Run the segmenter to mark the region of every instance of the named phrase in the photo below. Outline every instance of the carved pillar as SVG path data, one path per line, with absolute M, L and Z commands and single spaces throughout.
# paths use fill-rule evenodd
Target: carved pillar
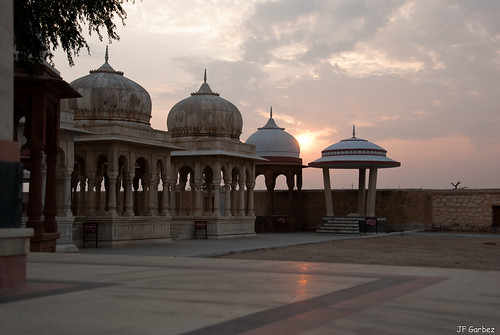
M 297 191 L 295 200 L 295 204 L 297 204 L 298 205 L 294 207 L 295 211 L 296 218 L 298 217 L 302 217 L 302 191 L 301 193 L 302 185 L 302 167 L 298 167 L 297 174 Z M 297 227 L 302 227 L 299 229 L 302 229 L 303 222 L 302 218 L 297 222 L 301 225 Z
M 162 189 L 163 187 L 162 196 L 162 200 L 160 216 L 168 216 L 169 214 L 169 191 L 170 185 L 167 181 L 166 178 L 162 178 Z
M 170 208 L 170 199 L 171 193 L 170 189 L 173 185 L 171 180 L 169 176 L 170 172 L 172 169 L 170 156 L 168 156 L 166 160 L 166 167 L 162 174 L 162 184 L 163 188 L 162 201 L 162 209 L 160 215 L 165 216 L 169 216 L 171 215 Z
M 190 188 L 190 202 L 188 206 L 187 207 L 187 214 L 189 215 L 193 215 L 197 201 L 196 187 L 192 174 L 189 182 Z
M 27 218 L 26 228 L 33 228 L 35 237 L 42 235 L 44 231 L 41 219 L 43 211 L 42 206 L 42 158 L 43 156 L 41 148 L 32 146 L 30 149 L 30 173 L 29 188 L 27 212 L 28 220 Z
M 358 188 L 358 213 L 361 217 L 365 215 L 365 209 L 366 207 L 365 202 L 365 197 L 366 189 L 365 191 L 366 183 L 366 169 L 359 169 Z
M 274 195 L 275 181 L 274 177 L 271 172 L 267 172 L 265 175 L 265 182 L 267 193 L 267 201 L 266 212 L 266 216 L 270 218 L 274 213 Z
M 59 214 L 60 216 L 67 217 L 72 217 L 73 215 L 71 211 L 71 175 L 72 175 L 71 171 L 65 171 L 62 173 L 61 188 L 61 210 Z
M 221 180 L 219 179 L 214 179 L 214 195 L 213 214 L 215 216 L 219 216 L 220 214 L 220 194 Z
M 178 186 L 179 185 L 174 182 L 170 186 L 170 209 L 169 211 L 171 216 L 177 214 L 176 209 L 176 190 Z
M 367 201 L 366 216 L 371 217 L 375 217 L 375 203 L 376 191 L 377 173 L 377 169 L 376 167 L 372 167 L 370 168 L 369 177 L 369 184 Z
M 45 219 L 44 222 L 44 231 L 51 233 L 57 232 L 57 223 L 56 218 L 57 212 L 57 208 L 56 201 L 57 203 L 56 186 L 56 169 L 57 155 L 54 150 L 50 150 L 46 156 L 46 160 L 47 166 L 45 195 L 44 214 Z
M 288 211 L 290 217 L 294 216 L 293 196 L 293 189 L 295 184 L 294 181 L 294 175 L 292 171 L 289 171 L 287 174 L 287 178 L 286 180 L 288 188 L 288 199 L 289 204 Z
M 302 167 L 300 167 L 297 175 L 297 187 L 298 191 L 301 191 L 302 187 L 303 180 L 302 175 Z
M 86 210 L 87 215 L 91 216 L 95 216 L 96 208 L 96 196 L 95 198 L 96 193 L 94 189 L 96 184 L 96 180 L 95 173 L 94 171 L 88 171 L 88 181 L 87 202 L 87 212 Z
M 128 216 L 130 217 L 134 216 L 134 212 L 133 207 L 134 205 L 132 188 L 133 186 L 133 181 L 135 174 L 136 173 L 126 173 L 124 177 L 125 179 L 124 191 L 125 197 L 125 205 L 124 216 Z
M 108 173 L 108 180 L 109 184 L 108 193 L 109 198 L 108 199 L 108 209 L 106 213 L 106 215 L 111 216 L 117 216 L 116 203 L 116 185 L 118 173 L 114 171 Z
M 186 207 L 185 200 L 186 192 L 185 187 L 186 189 L 187 180 L 183 181 L 182 180 L 179 184 L 180 189 L 179 200 L 179 214 L 182 215 L 186 215 Z
M 224 184 L 225 194 L 225 209 L 224 216 L 230 216 L 232 215 L 232 211 L 231 204 L 232 203 L 231 198 L 231 180 L 227 180 L 227 184 L 225 179 L 225 186 Z
M 152 176 L 149 189 L 149 196 L 148 209 L 149 215 L 153 216 L 157 216 L 159 212 L 158 211 L 158 193 L 159 179 L 157 178 L 153 178 Z
M 143 195 L 142 204 L 142 212 L 141 210 L 142 215 L 148 215 L 149 213 L 149 195 L 151 187 L 151 181 L 150 179 L 143 176 L 141 180 L 142 190 L 142 197 Z
M 103 215 L 102 206 L 102 196 L 101 187 L 102 189 L 103 176 L 98 176 L 96 177 L 95 186 L 95 192 L 94 196 L 95 198 L 94 205 L 95 213 L 98 215 Z
M 124 211 L 124 194 L 121 193 L 121 191 L 124 175 L 123 177 L 122 171 L 120 171 L 116 179 L 116 184 L 115 188 L 116 194 L 116 208 L 118 215 L 122 215 Z
M 238 215 L 241 216 L 245 216 L 245 181 L 242 177 L 239 182 L 239 206 Z
M 195 179 L 194 184 L 193 182 L 192 187 L 194 191 L 194 205 L 193 207 L 194 211 L 194 215 L 198 216 L 202 214 L 202 192 L 201 187 L 202 189 L 202 183 L 200 179 Z
M 206 183 L 207 193 L 207 197 L 206 212 L 210 214 L 212 213 L 212 190 L 213 184 L 212 182 L 208 182 Z
M 255 216 L 254 209 L 254 191 L 255 183 L 253 182 L 251 182 L 247 184 L 248 202 L 248 216 Z
M 59 217 L 63 216 L 64 215 L 63 211 L 64 199 L 64 177 L 63 172 L 59 171 L 57 171 L 56 185 L 57 193 L 56 191 L 57 201 L 56 200 L 57 208 L 57 212 Z
M 331 186 L 329 170 L 329 168 L 323 168 L 323 175 L 325 194 L 326 209 L 327 211 L 326 216 L 334 216 L 333 207 L 332 197 Z
M 238 205 L 237 207 L 238 202 L 236 201 L 237 187 L 237 181 L 235 180 L 234 179 L 231 185 L 231 197 L 230 195 L 231 201 L 231 213 L 233 216 L 237 216 L 238 214 Z
M 86 186 L 87 180 L 86 176 L 80 176 L 79 181 L 80 186 L 79 199 L 78 197 L 79 201 L 78 207 L 79 211 L 83 216 L 85 213 L 85 211 L 87 207 L 86 205 L 87 201 L 86 196 Z

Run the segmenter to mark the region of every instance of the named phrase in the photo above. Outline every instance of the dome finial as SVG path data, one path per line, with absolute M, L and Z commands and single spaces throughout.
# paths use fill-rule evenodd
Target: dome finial
M 272 105 L 270 108 L 270 118 L 272 119 L 273 118 Z
M 106 45 L 105 58 L 105 63 L 108 63 L 109 58 L 108 51 L 108 45 Z
M 207 84 L 207 79 L 206 68 L 204 71 L 204 81 L 197 92 L 195 92 L 191 93 L 192 97 L 194 95 L 214 95 L 219 96 L 219 93 L 216 93 L 212 91 L 208 83 Z
M 356 138 L 355 129 L 355 125 L 353 125 L 353 129 L 352 138 Z

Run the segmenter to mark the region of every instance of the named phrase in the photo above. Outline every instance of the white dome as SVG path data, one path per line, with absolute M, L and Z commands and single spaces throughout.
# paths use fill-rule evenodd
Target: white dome
M 381 147 L 364 139 L 356 138 L 353 130 L 353 138 L 345 139 L 326 148 L 322 152 L 322 157 L 308 164 L 309 166 L 318 167 L 341 168 L 366 168 L 373 167 L 384 168 L 397 167 L 401 165 L 400 163 L 391 159 L 386 156 L 387 151 Z
M 243 125 L 243 120 L 241 114 L 236 106 L 230 102 L 220 97 L 218 93 L 214 93 L 206 81 L 206 73 L 205 71 L 204 81 L 197 93 L 191 93 L 190 97 L 182 100 L 174 105 L 170 111 L 167 118 L 167 126 L 173 137 L 188 136 L 206 136 L 227 137 L 239 139 Z
M 246 143 L 256 145 L 256 155 L 263 157 L 288 157 L 299 158 L 300 154 L 300 147 L 298 141 L 291 135 L 283 130 L 285 129 L 277 126 L 272 116 L 272 108 L 271 111 L 270 118 L 264 127 L 260 128 L 247 139 Z
M 84 120 L 99 120 L 107 122 L 134 122 L 149 125 L 150 123 L 152 105 L 150 95 L 142 86 L 131 80 L 123 76 L 123 72 L 114 70 L 108 63 L 108 54 L 106 49 L 105 63 L 99 69 L 89 71 L 90 74 L 75 80 L 71 84 L 82 96 L 81 98 L 69 99 L 68 103 L 70 108 L 75 110 L 75 121 Z

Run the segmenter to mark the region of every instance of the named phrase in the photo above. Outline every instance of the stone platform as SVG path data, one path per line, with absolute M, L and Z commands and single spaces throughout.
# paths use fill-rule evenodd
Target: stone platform
M 93 249 L 91 253 L 55 254 L 33 253 L 28 255 L 28 279 L 26 289 L 0 290 L 0 323 L 4 334 L 121 334 L 456 334 L 464 325 L 469 333 L 488 328 L 496 333 L 500 330 L 500 287 L 500 271 L 490 271 L 321 263 L 264 261 L 190 257 L 166 257 L 173 243 L 155 247 Z M 249 249 L 265 245 L 271 247 L 272 239 L 261 245 L 258 237 L 237 240 L 187 240 L 192 255 L 200 254 L 199 246 L 210 245 L 214 253 L 220 244 Z M 281 234 L 277 241 L 293 240 L 301 235 Z M 328 237 L 311 235 L 310 240 L 323 240 Z

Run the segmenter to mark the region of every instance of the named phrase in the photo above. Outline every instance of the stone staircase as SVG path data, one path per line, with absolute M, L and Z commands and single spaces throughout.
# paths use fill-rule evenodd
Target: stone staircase
M 360 230 L 358 220 L 364 220 L 364 218 L 358 217 L 324 217 L 322 220 L 322 224 L 320 228 L 316 230 L 316 233 L 323 234 L 359 234 Z

